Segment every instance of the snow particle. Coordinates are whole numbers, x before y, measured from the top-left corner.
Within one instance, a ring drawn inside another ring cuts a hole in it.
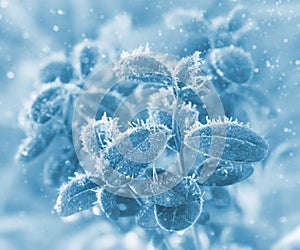
[[[14,79],[15,76],[14,72],[10,71],[8,71],[6,75],[8,79]]]
[[[56,33],[57,32],[59,31],[59,26],[55,25],[54,24],[53,29]]]

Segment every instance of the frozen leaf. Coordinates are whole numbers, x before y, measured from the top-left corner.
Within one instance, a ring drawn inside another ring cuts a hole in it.
[[[174,74],[176,78],[178,87],[177,92],[177,98],[186,104],[190,105],[190,107],[198,112],[197,121],[198,119],[203,123],[205,122],[205,118],[208,114],[205,106],[203,100],[203,96],[206,96],[210,91],[208,86],[210,85],[208,76],[202,71],[203,65],[204,63],[198,51],[192,55],[181,59],[176,66]]]
[[[114,194],[104,189],[103,189],[100,195],[99,201],[102,209],[108,218],[110,218],[114,220],[116,220],[120,217],[127,217],[136,215],[137,213],[140,209],[140,205],[138,200],[133,198],[125,197]]]
[[[195,125],[191,130],[187,132],[184,143],[192,149],[200,153],[211,157],[225,159],[223,160],[242,162],[256,162],[265,158],[268,150],[268,143],[260,136],[248,127],[242,124],[226,119],[224,120],[212,121],[205,125],[199,124]]]
[[[231,185],[244,180],[251,176],[254,170],[251,163],[241,162],[237,162],[220,160],[218,165],[212,173],[208,173],[209,175],[210,176],[203,181],[203,179],[200,173],[202,169],[205,164],[202,165],[198,170],[198,177],[196,178],[199,183],[204,186],[222,186]]]
[[[130,153],[130,151],[126,153],[127,152],[124,152],[125,156],[121,153],[120,152],[116,146],[113,146],[109,148],[103,153],[103,164],[111,168],[121,174],[125,176],[123,177],[133,178],[137,177],[141,172],[144,169],[148,166],[148,163],[136,162],[130,160],[126,158],[126,154]]]
[[[254,67],[252,59],[250,54],[245,52],[243,49],[232,46],[228,46],[230,47],[217,48],[211,51],[209,57],[209,61],[214,73],[221,79],[228,83],[235,83],[240,84],[249,82],[252,79]],[[223,87],[217,85],[224,84],[226,87],[226,83],[222,83],[214,82],[217,87]]]
[[[48,147],[50,143],[53,139],[55,135],[51,130],[46,129],[43,131],[39,131],[36,135],[27,137],[19,147],[17,154],[17,158],[22,162],[29,162],[37,157],[43,153]]]
[[[58,112],[62,110],[66,97],[66,90],[60,86],[52,86],[50,87],[45,90],[40,94],[38,96],[33,103],[31,107],[31,119],[36,122],[42,124],[46,123],[47,122],[53,118]]]
[[[115,62],[113,70],[118,78],[125,79],[135,81],[143,83],[153,83],[162,86],[174,85],[172,80],[172,76],[167,67],[157,58],[153,55],[147,52],[139,51],[135,51],[131,54],[127,53],[123,53],[121,59]]]
[[[209,25],[203,17],[203,13],[199,10],[194,9],[196,8],[186,10],[181,8],[177,8],[169,12],[165,17],[165,23],[168,29],[168,37],[180,37],[180,39],[169,39],[168,44],[172,48],[172,52],[181,57],[193,54],[196,51],[200,51],[203,55],[210,49],[211,45],[211,31]]]
[[[145,169],[144,173],[142,173],[139,177],[139,179],[135,179],[131,182],[129,184],[132,189],[137,194],[142,196],[143,197],[151,197],[149,198],[152,202],[154,200],[154,196],[162,193],[169,190],[177,184],[181,179],[181,177],[170,172],[165,169],[150,167]]]
[[[171,207],[166,207],[158,205],[155,205],[155,214],[158,224],[164,229],[168,231],[180,231],[185,229],[189,227],[194,224],[198,217],[201,210],[200,205],[200,201],[199,204],[195,204],[189,205],[188,204]]]
[[[195,121],[198,120],[203,123],[205,122],[205,117],[209,116],[208,115],[207,111],[204,104],[199,95],[194,92],[192,88],[186,87],[183,84],[178,91],[178,98],[181,100],[186,104],[181,107],[180,113],[179,113],[182,118],[184,113],[185,112],[190,118],[188,124],[190,126],[194,123],[191,121]],[[189,128],[189,126],[185,126],[185,130]],[[183,111],[186,110],[189,109],[189,112]],[[195,117],[197,118],[195,120],[194,116]],[[181,108],[184,107],[184,109]]]
[[[183,90],[186,88],[190,89],[191,88],[199,96],[205,94],[208,89],[207,89],[205,85],[209,80],[208,76],[207,76],[203,73],[202,68],[204,63],[200,55],[200,52],[196,51],[193,55],[186,57],[182,58],[177,64],[175,69],[174,72],[176,79],[179,84],[179,88]]]
[[[83,48],[80,53],[80,68],[83,78],[86,78],[93,70],[98,61],[99,56],[99,52],[96,46],[87,46]]]
[[[67,182],[69,177],[74,175],[74,173],[78,165],[78,161],[71,139],[63,136],[58,136],[54,139],[53,143],[55,146],[49,154],[48,158],[44,164],[44,182],[49,185],[56,186],[60,186],[62,183]]]
[[[60,156],[50,156],[46,161],[44,165],[44,180],[45,184],[53,186],[58,186],[67,181],[69,177],[73,176],[78,164],[76,157],[76,155],[71,156],[71,158],[68,158],[64,156],[58,155]]]
[[[141,125],[133,128],[131,128],[127,131],[115,142],[110,143],[110,145],[103,154],[104,165],[108,166],[122,174],[130,178],[134,178],[141,174],[141,171],[147,167],[149,163],[153,162],[161,153],[165,149],[167,142],[169,138],[169,131],[166,127],[162,126],[153,127],[145,125]]]
[[[118,169],[114,169],[109,165],[104,163],[104,164],[101,165],[101,168],[103,175],[104,180],[107,185],[111,187],[120,187],[125,184],[130,182],[131,180],[132,179],[119,172]]]
[[[166,111],[157,109],[158,110],[152,109],[142,110],[138,115],[133,118],[133,122],[140,120],[151,122],[151,123],[159,125],[163,125],[165,126],[172,131],[172,135],[171,137],[168,141],[168,146],[175,151],[180,151],[181,143],[181,136],[180,129],[178,125],[177,121],[172,115],[173,110],[170,110],[170,114]]]
[[[59,191],[59,195],[56,202],[55,209],[57,213],[61,216],[65,217],[81,211],[86,210],[94,206],[97,202],[97,198],[96,191],[100,188],[97,184],[93,182],[91,177],[80,175],[72,179],[66,184],[61,187]]]
[[[160,73],[143,73],[138,76],[129,76],[128,79],[140,83],[147,83],[149,87],[150,86],[162,87],[171,86],[174,84],[172,80],[172,78],[166,76]],[[146,85],[145,87],[147,87]]]
[[[74,74],[74,70],[72,64],[68,62],[56,61],[52,62],[51,62],[44,67],[40,72],[40,77],[41,81],[46,83],[53,82],[57,79],[59,79],[63,83],[69,83],[72,79]]]
[[[185,202],[180,205],[169,207],[159,205],[155,204],[155,217],[159,225],[166,230],[171,231],[178,231],[183,230],[193,225],[198,218],[201,212],[202,208],[202,203],[201,192],[196,182],[188,178],[184,178],[179,185],[183,185],[188,191],[184,194],[185,196]]]
[[[178,206],[187,203],[190,199],[194,199],[194,197],[191,197],[191,195],[199,193],[198,187],[195,186],[191,180],[188,180],[188,182],[185,178],[183,181],[179,183],[171,189],[167,191],[153,197],[153,199],[154,203],[162,206],[169,207]]]
[[[149,206],[145,205],[144,205],[136,215],[136,219],[137,225],[145,229],[153,229],[158,227],[158,225],[155,218],[154,211],[154,205]]]

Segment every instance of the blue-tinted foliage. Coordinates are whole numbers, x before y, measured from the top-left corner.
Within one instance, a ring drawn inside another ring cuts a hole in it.
[[[192,181],[184,179],[184,180],[171,189],[161,194],[154,196],[153,199],[156,204],[167,207],[172,207],[182,205],[186,203],[191,199],[192,201],[194,198],[198,199],[196,198],[198,197],[192,197],[192,194],[196,196],[200,194],[200,191]]]
[[[146,163],[135,162],[128,159],[121,153],[119,151],[117,147],[113,146],[105,151],[104,154],[103,159],[108,162],[103,164],[107,164],[110,167],[127,177],[132,177],[134,178],[138,176],[141,172],[144,169],[149,165]]]
[[[75,159],[76,159],[75,155],[70,156],[69,155],[65,156],[58,156],[60,157],[55,156],[55,158],[50,156],[44,164],[44,181],[47,185],[56,186],[60,186],[62,183],[67,182],[69,177],[74,175],[74,173],[77,169],[78,163]]]
[[[152,229],[157,228],[159,227],[156,220],[154,212],[154,206],[152,203],[149,207],[149,205],[144,205],[137,214],[136,217],[136,221],[137,225],[145,229]]]
[[[151,34],[151,40],[143,29],[132,32],[137,25],[136,20],[142,18],[140,12],[132,21],[123,16],[116,18],[117,26],[122,27],[122,32],[115,31],[115,24],[108,23],[99,33],[100,40],[95,40],[97,46],[85,46],[77,53],[69,43],[65,61],[53,60],[40,70],[40,83],[50,83],[34,100],[27,115],[26,136],[18,152],[19,161],[28,162],[45,153],[41,161],[44,182],[49,185],[61,186],[55,209],[60,216],[68,216],[99,204],[107,218],[115,220],[123,231],[135,230],[133,221],[140,227],[147,230],[146,234],[152,241],[154,248],[163,249],[200,249],[197,239],[190,243],[199,234],[205,242],[204,247],[219,248],[218,242],[227,247],[227,242],[232,242],[236,248],[243,246],[256,247],[251,237],[238,236],[239,227],[224,224],[218,217],[232,208],[241,209],[235,200],[224,186],[235,184],[250,177],[254,170],[254,163],[264,159],[268,151],[268,144],[262,137],[245,125],[223,117],[218,120],[206,119],[216,115],[209,112],[205,97],[211,88],[207,85],[210,78],[223,104],[226,116],[236,118],[240,121],[248,122],[255,112],[258,117],[263,117],[264,108],[269,106],[269,98],[251,83],[252,79],[257,80],[254,70],[255,49],[258,45],[242,46],[248,38],[248,31],[255,23],[250,20],[250,13],[240,5],[233,9],[233,1],[215,1],[203,12],[196,9],[188,10],[177,8],[165,14],[163,19],[144,29]],[[89,104],[83,104],[83,118],[86,131],[80,134],[82,145],[72,145],[72,120],[80,87],[85,91],[85,82],[94,84],[93,95],[101,94],[94,119],[89,119]],[[154,55],[148,52],[148,44],[145,49],[141,47],[130,53],[124,51],[119,59],[112,63],[109,74],[94,81],[93,77],[99,64],[112,59],[122,51],[137,46],[135,36],[144,36],[140,43],[147,42],[157,50],[172,53],[181,59],[169,59],[167,54]],[[192,238],[188,229],[184,233],[185,240],[178,240],[172,232],[184,230],[193,226],[196,233]],[[84,151],[86,158],[94,164],[90,169],[83,169],[84,159],[80,158]],[[108,89],[104,89],[106,77],[118,80]],[[222,243],[224,236],[229,235],[226,244]],[[168,244],[168,236],[177,244]],[[230,224],[234,225],[234,218],[229,217]],[[201,226],[205,227],[200,234],[197,230]],[[158,35],[153,35],[152,28],[158,31]],[[80,35],[89,41],[84,32]],[[241,227],[242,234],[249,233]],[[147,5],[147,11],[154,12]],[[161,229],[171,232],[162,233]],[[89,177],[91,171],[95,177]],[[191,153],[185,154],[187,148]],[[97,208],[92,210],[97,213]]]
[[[133,198],[125,197],[114,194],[104,189],[103,189],[100,196],[100,203],[103,210],[107,217],[116,220],[120,217],[124,217],[133,216],[137,214],[137,213],[140,209],[140,205],[138,200]]]
[[[254,68],[253,63],[251,56],[242,49],[232,46],[228,46],[230,47],[217,48],[211,51],[209,57],[209,61],[211,68],[212,72],[214,76],[212,80],[215,86],[218,90],[222,90],[232,83],[241,84],[249,82],[253,76],[253,72]]]
[[[168,68],[162,63],[156,59],[151,57],[136,55],[134,56],[129,56],[120,60],[119,62],[115,63],[114,67],[116,74],[127,80],[133,81],[142,84],[147,85],[152,84],[163,87],[168,86],[174,86],[174,82],[172,79],[171,74]],[[126,70],[120,71],[126,66]]]
[[[230,161],[245,162],[256,162],[265,158],[268,150],[268,144],[264,139],[249,128],[243,125],[232,122],[227,122],[221,123],[217,122],[210,125],[200,126],[199,129],[190,132],[186,139],[185,143],[195,150],[206,155],[219,158]],[[213,138],[215,148],[211,152],[212,142]],[[221,151],[222,155],[219,155]]]
[[[168,134],[169,132],[167,128],[162,126],[153,127],[137,126],[124,134],[115,144],[111,143],[111,144],[103,153],[103,164],[115,170],[121,174],[128,178],[135,178],[142,174],[142,171],[149,166],[149,163],[153,162],[160,154],[165,148],[168,140]]]
[[[85,78],[92,72],[94,67],[97,63],[98,62],[99,52],[97,48],[96,47],[88,46],[82,49],[80,53],[80,68],[83,78]]]
[[[138,83],[143,83],[148,85],[145,85],[146,88],[152,85],[162,87],[171,86],[174,84],[170,78],[162,74],[159,74],[145,73],[137,76],[133,75],[128,77],[128,79]]]
[[[178,231],[183,230],[193,225],[198,218],[200,214],[202,209],[202,205],[201,192],[197,184],[191,179],[186,178],[182,180],[183,181],[173,188],[180,193],[181,197],[183,196],[184,200],[178,199],[176,194],[174,198],[178,201],[172,204],[168,202],[168,198],[174,197],[172,195],[166,198],[166,203],[164,204],[163,199],[159,199],[160,203],[161,203],[169,206],[164,206],[157,204],[155,206],[155,216],[158,223],[161,227],[169,231]]]
[[[173,118],[172,114],[162,110],[153,110],[147,109],[149,110],[144,110],[138,113],[132,120],[132,122],[137,122],[138,120],[147,121],[147,119],[157,124],[163,125],[170,129],[172,132],[172,136],[168,141],[168,145],[172,150],[180,152],[181,142],[182,138],[179,126],[178,127],[178,122]]]
[[[214,171],[210,175],[208,179],[203,182],[200,178],[199,182],[200,184],[206,186],[222,186],[231,185],[238,182],[242,181],[248,178],[252,174],[254,170],[251,163],[239,162],[228,161],[220,160],[217,166],[214,165],[214,161],[212,161],[213,166],[212,166]],[[205,168],[207,163],[211,165],[212,164],[207,161],[197,169],[196,174],[197,177],[201,177],[201,171]]]
[[[64,89],[58,86],[54,86],[56,87],[51,87],[42,92],[35,100],[32,105],[31,108],[31,117],[33,121],[43,124],[50,120],[54,116],[62,109],[62,107],[64,100]]]
[[[73,176],[75,171],[79,171],[82,172],[81,168],[80,168],[72,142],[70,138],[63,136],[57,136],[54,140],[53,144],[57,145],[49,154],[48,158],[44,164],[44,182],[49,185],[55,186],[59,187],[62,183],[67,182],[70,176]]]
[[[55,62],[51,62],[48,64],[41,70],[40,75],[41,82],[42,82],[46,83],[53,82],[57,79],[58,79],[63,83],[68,83],[73,79],[74,75],[74,69],[71,63],[70,62],[66,62],[54,61]]]
[[[150,149],[151,145],[149,141],[150,131],[147,129],[140,129],[132,132],[129,136],[130,144],[131,142],[132,146],[142,152],[144,152]]]
[[[69,182],[60,188],[59,195],[55,207],[56,212],[61,216],[69,216],[73,214],[90,208],[96,204],[97,198],[96,192],[100,187],[90,179],[92,178],[85,176],[78,176],[73,179]]]
[[[178,85],[179,88],[178,93],[178,98],[188,104],[189,103],[196,105],[196,108],[199,113],[198,120],[202,123],[206,123],[206,118],[208,115],[207,111],[204,104],[199,95],[192,90],[192,88],[186,88],[186,86],[179,82]]]
[[[192,15],[195,13],[190,13],[183,11],[175,11],[169,16],[169,20],[168,27],[168,36],[180,36],[181,38],[180,40],[176,39],[169,42],[170,46],[174,47],[173,53],[181,57],[192,55],[196,51],[201,52],[203,56],[208,52],[212,45],[211,40],[211,30],[208,23],[205,19],[201,18],[201,14],[199,12],[197,16]]]
[[[47,148],[53,139],[54,135],[53,131],[52,131],[48,129],[44,129],[46,130],[42,130],[35,135],[31,137],[31,136],[26,138],[22,143],[19,148],[19,150],[17,154],[17,158],[22,162],[29,162],[31,161],[43,153]]]

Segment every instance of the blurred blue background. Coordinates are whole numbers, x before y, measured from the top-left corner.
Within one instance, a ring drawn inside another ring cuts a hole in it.
[[[18,147],[25,135],[20,126],[19,113],[30,99],[33,92],[42,88],[39,82],[39,69],[53,58],[76,58],[76,45],[87,40],[99,45],[102,60],[100,66],[118,57],[123,50],[130,50],[147,43],[153,52],[166,52],[184,57],[194,45],[194,41],[186,39],[178,32],[173,32],[172,25],[176,26],[176,13],[186,13],[192,16],[202,15],[209,24],[214,36],[221,33],[222,22],[226,22],[233,10],[242,6],[251,17],[247,30],[236,35],[235,43],[251,54],[254,64],[254,75],[251,82],[260,92],[252,92],[253,98],[242,107],[253,110],[248,112],[249,121],[252,127],[267,139],[270,145],[269,157],[256,167],[254,175],[246,181],[230,187],[229,191],[242,213],[233,208],[227,210],[217,209],[211,216],[212,220],[235,228],[221,234],[218,245],[204,244],[207,240],[203,235],[203,249],[217,249],[221,246],[231,249],[241,249],[241,245],[248,249],[300,249],[300,179],[299,156],[300,110],[298,106],[300,95],[299,87],[300,57],[300,4],[298,0],[259,1],[220,0],[208,1],[142,1],[138,0],[118,1],[76,1],[0,0],[0,184],[0,249],[139,249],[149,246],[147,236],[141,229],[137,228],[124,232],[115,224],[101,216],[91,216],[88,212],[69,220],[60,218],[53,211],[58,190],[46,186],[42,179],[42,158],[35,162],[25,165],[18,163],[15,158]],[[180,245],[176,235],[170,238],[174,248]],[[243,20],[242,16],[236,20]],[[186,50],[180,50],[180,46]]]

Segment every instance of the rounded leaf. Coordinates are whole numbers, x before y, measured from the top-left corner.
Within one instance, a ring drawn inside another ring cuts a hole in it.
[[[55,135],[51,130],[46,129],[44,130],[39,132],[35,135],[33,137],[29,137],[24,140],[20,146],[17,153],[17,157],[19,161],[24,162],[29,162],[37,157],[43,153],[48,147],[50,143],[53,139]]]
[[[161,154],[166,147],[167,142],[169,138],[169,132],[167,128],[163,126],[149,127],[142,125],[137,127],[130,129],[124,133],[118,141],[110,143],[112,145],[107,148],[103,154],[103,164],[115,170],[121,174],[129,178],[135,178],[141,174],[143,170]]]
[[[252,79],[254,67],[252,59],[250,54],[245,52],[243,49],[232,46],[227,47],[219,48],[214,49],[210,54],[209,59],[211,65],[218,77],[229,83],[235,83],[240,84],[249,82]]]
[[[137,212],[136,219],[137,225],[145,229],[154,229],[158,227],[157,221],[156,221],[154,213],[154,205],[148,206],[146,205],[142,207],[138,213]]]
[[[120,152],[116,146],[109,147],[111,148],[106,149],[104,153],[103,154],[103,163],[106,167],[107,174],[114,174],[108,169],[112,169],[115,170],[126,178],[135,178],[140,175],[140,174],[148,165],[148,163],[144,163],[136,162],[129,160],[121,153]]]
[[[114,70],[117,77],[125,79],[142,83],[153,83],[160,86],[174,85],[171,74],[168,69],[163,63],[159,61],[159,58],[154,58],[156,57],[147,53],[137,53],[132,55],[124,55],[119,61],[115,62],[113,70]]]
[[[74,69],[71,63],[67,62],[57,61],[53,61],[55,62],[51,62],[44,67],[40,72],[40,78],[42,82],[46,83],[53,82],[57,79],[59,79],[63,83],[69,83],[72,79],[74,76]]]
[[[65,98],[65,89],[59,86],[52,86],[44,91],[36,98],[31,107],[31,119],[36,122],[42,124],[46,123],[47,122],[55,116],[62,108],[64,104]]]
[[[78,166],[78,161],[72,142],[69,138],[62,136],[57,136],[54,140],[52,150],[48,153],[49,155],[47,159],[44,164],[44,172],[43,170],[44,182],[48,185],[55,186],[59,186],[63,183],[68,181],[69,177],[74,176],[75,171]]]
[[[136,214],[140,209],[140,205],[137,199],[116,195],[104,189],[103,189],[100,196],[100,201],[101,207],[104,212],[108,218],[110,218],[114,220],[116,220],[120,217],[127,217],[136,215]]]
[[[192,195],[199,193],[198,187],[189,180],[188,181],[184,179],[184,180],[179,183],[171,189],[165,192],[155,196],[153,198],[154,203],[163,206],[167,207],[171,207],[181,205],[191,201],[195,198],[197,199],[197,197],[192,197]]]
[[[159,225],[166,230],[171,231],[178,231],[183,230],[189,227],[194,224],[197,220],[200,214],[202,209],[202,205],[201,192],[198,186],[194,180],[185,177],[182,181],[182,185],[188,190],[185,195],[186,199],[184,204],[180,205],[169,207],[156,204],[155,207],[155,217]]]
[[[60,216],[69,216],[73,214],[90,208],[94,206],[97,200],[96,192],[99,188],[99,186],[91,180],[91,178],[87,176],[77,176],[69,182],[61,187],[59,191],[59,195],[56,202],[55,209]]]
[[[217,121],[211,122],[205,125],[200,124],[189,131],[186,136],[185,143],[187,146],[200,153],[214,158],[225,159],[223,160],[242,162],[256,162],[265,158],[268,151],[268,143],[260,136],[248,127],[238,123],[229,121],[225,120],[226,121]]]
[[[218,165],[214,171],[210,174],[209,178],[203,182],[200,177],[199,179],[200,173],[204,165],[201,166],[198,170],[199,175],[198,178],[198,183],[204,186],[222,186],[231,185],[242,181],[246,179],[250,176],[251,176],[254,170],[251,163],[247,163],[243,162],[241,163],[237,162],[227,161],[220,160]]]

